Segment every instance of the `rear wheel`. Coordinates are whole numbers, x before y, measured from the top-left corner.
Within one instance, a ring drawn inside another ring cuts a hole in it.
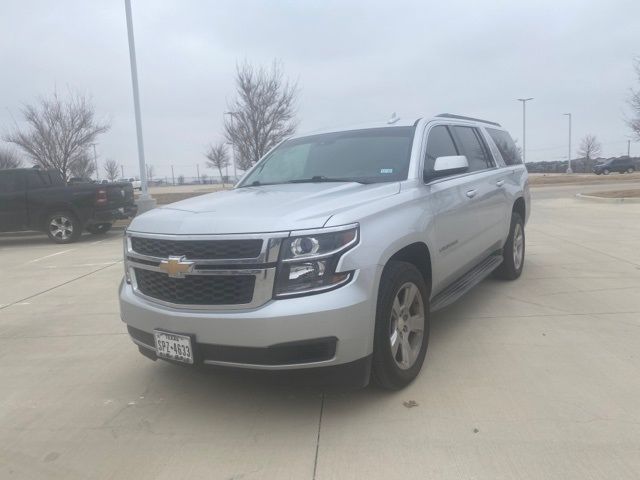
[[[81,234],[82,229],[79,221],[72,213],[63,211],[53,213],[47,216],[45,223],[45,229],[50,239],[57,243],[63,244],[77,241]]]
[[[428,291],[423,277],[415,266],[407,262],[393,261],[384,268],[379,291],[376,319],[373,359],[373,378],[378,385],[388,389],[401,389],[413,381],[420,372],[427,350],[429,331],[429,306]]]
[[[610,171],[608,169],[604,169],[603,172],[604,175],[609,175]]]
[[[503,249],[503,261],[496,271],[496,275],[500,278],[507,280],[514,280],[520,277],[523,269],[525,254],[525,242],[524,223],[520,214],[514,211],[512,215],[510,230],[507,240]]]
[[[94,224],[90,225],[86,228],[88,232],[95,235],[104,234],[108,232],[112,227],[112,223],[102,223],[98,224]]]
[[[635,170],[635,168],[634,167],[630,167],[625,171],[630,174],[634,172]]]

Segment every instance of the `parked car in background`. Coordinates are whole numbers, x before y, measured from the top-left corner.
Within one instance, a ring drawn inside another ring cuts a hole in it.
[[[403,388],[419,374],[427,350],[430,314],[451,304],[492,272],[503,279],[516,280],[523,270],[525,250],[524,227],[531,209],[527,172],[511,136],[497,123],[442,113],[436,117],[401,120],[396,117],[388,122],[295,137],[281,143],[254,166],[235,188],[193,198],[147,212],[131,221],[124,240],[125,277],[120,288],[121,317],[143,355],[181,363],[273,370],[318,369],[311,375],[326,375],[364,385],[372,378],[386,389]]]
[[[129,181],[131,184],[134,190],[141,190],[141,180],[133,178],[130,178]]]
[[[115,220],[133,217],[137,209],[135,205],[132,186],[128,183],[116,183],[105,185],[88,182],[81,182],[66,184],[58,172],[33,168],[0,170],[0,232],[10,232],[36,230],[46,232],[50,239],[57,243],[70,243],[76,241],[84,230],[94,234],[102,234],[107,232]]]
[[[612,172],[618,172],[621,174],[628,173],[632,173],[636,171],[636,164],[630,158],[627,157],[615,158],[599,164],[596,164],[592,171],[598,175],[602,174],[607,175]]]

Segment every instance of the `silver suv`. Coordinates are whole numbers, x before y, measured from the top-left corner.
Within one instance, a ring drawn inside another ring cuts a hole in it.
[[[403,388],[419,374],[427,350],[430,314],[452,303],[492,272],[505,279],[514,280],[522,273],[525,249],[524,226],[531,210],[527,174],[511,136],[496,123],[444,113],[435,117],[403,120],[394,117],[389,122],[300,136],[284,141],[259,161],[232,190],[196,197],[150,211],[134,219],[125,235],[125,277],[120,288],[121,315],[133,340],[145,356],[176,362],[271,370],[313,369],[313,373],[366,385],[371,377],[384,388]]]

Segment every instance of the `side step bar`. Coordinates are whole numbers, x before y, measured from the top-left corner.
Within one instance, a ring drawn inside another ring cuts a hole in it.
[[[498,252],[490,256],[464,275],[435,296],[431,302],[430,311],[434,312],[448,306],[456,301],[484,279],[503,262],[502,252]]]

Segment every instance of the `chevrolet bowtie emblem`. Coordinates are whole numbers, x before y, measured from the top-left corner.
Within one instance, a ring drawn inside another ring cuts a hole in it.
[[[176,278],[184,278],[186,274],[191,272],[193,270],[194,262],[186,261],[184,256],[179,257],[177,256],[171,256],[166,260],[162,260],[159,266],[160,269],[166,273],[171,277]]]

